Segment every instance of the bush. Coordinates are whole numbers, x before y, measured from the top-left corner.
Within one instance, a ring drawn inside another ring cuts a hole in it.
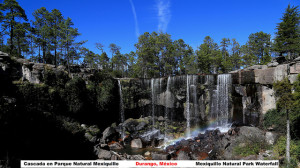
[[[268,110],[266,114],[264,116],[263,124],[265,128],[266,129],[270,127],[273,127],[276,132],[285,133],[286,131],[286,116],[285,112],[281,111],[277,111],[277,109],[270,109],[272,110]]]
[[[273,149],[275,154],[276,159],[277,159],[281,156],[285,156],[286,152],[286,138],[285,136],[281,136],[277,141]],[[298,160],[300,159],[300,141],[297,141],[291,140],[290,145],[290,154],[291,158]]]
[[[77,113],[83,110],[84,105],[87,99],[87,91],[85,82],[83,79],[75,77],[75,78],[66,83],[65,88],[65,89],[63,92],[63,99],[64,97],[66,104],[67,102],[69,112],[76,113]]]
[[[247,137],[249,138],[244,142],[240,142],[245,144],[243,145],[239,144],[241,145],[235,147],[234,149],[234,153],[237,155],[243,156],[243,157],[251,155],[258,155],[261,150],[266,150],[270,148],[270,144],[269,146],[264,139],[261,139],[255,136],[251,137]]]

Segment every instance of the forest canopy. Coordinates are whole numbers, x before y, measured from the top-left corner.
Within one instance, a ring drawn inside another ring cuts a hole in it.
[[[68,67],[73,64],[77,64],[87,67],[101,69],[110,73],[116,77],[142,77],[146,78],[157,77],[172,75],[193,74],[226,73],[230,71],[248,67],[256,64],[263,65],[268,63],[276,56],[284,56],[288,59],[293,59],[299,56],[300,51],[299,47],[300,41],[300,37],[299,22],[300,18],[298,6],[292,6],[288,5],[280,21],[275,29],[275,36],[272,40],[270,33],[261,31],[249,34],[248,40],[245,44],[241,44],[233,37],[226,37],[222,38],[220,44],[216,43],[212,37],[206,36],[203,40],[201,45],[194,49],[182,39],[172,39],[170,34],[162,32],[146,32],[138,37],[138,42],[134,45],[137,50],[126,53],[121,53],[121,47],[116,44],[112,43],[108,46],[112,54],[108,55],[104,50],[104,45],[100,42],[96,43],[97,53],[83,46],[86,41],[77,41],[77,37],[80,36],[80,32],[71,18],[64,16],[62,12],[56,9],[50,11],[43,7],[37,9],[32,13],[34,20],[28,20],[25,11],[16,0],[5,0],[0,5],[0,18],[1,22],[0,41],[0,50],[9,53],[13,56],[23,58],[27,58],[34,62],[52,64],[56,66],[63,65]]]

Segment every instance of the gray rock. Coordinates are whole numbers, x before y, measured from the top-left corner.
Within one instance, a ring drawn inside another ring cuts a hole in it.
[[[265,65],[254,65],[252,66],[251,66],[245,69],[246,70],[252,70],[261,69],[265,69],[268,67]]]
[[[96,141],[96,137],[91,135],[90,133],[85,133],[84,135],[86,139],[87,139],[91,142],[95,143]]]
[[[269,67],[275,67],[279,65],[279,63],[277,62],[271,62],[266,65]]]
[[[298,57],[293,60],[297,62],[298,61],[300,61],[300,57]]]
[[[159,115],[158,121],[161,122],[165,120],[164,117],[160,116]]]
[[[148,151],[146,152],[145,152],[144,156],[150,156],[152,154]]]
[[[143,148],[143,145],[141,139],[133,139],[131,142],[131,147],[134,148]]]
[[[265,140],[264,133],[263,131],[256,127],[252,127],[244,126],[240,128],[239,133],[239,138],[241,141],[239,142],[247,142],[245,141],[249,140],[264,141]]]
[[[111,152],[106,150],[100,149],[99,148],[98,154],[98,158],[101,159],[106,160],[110,160],[112,155],[111,156]]]
[[[189,154],[184,151],[181,151],[178,153],[177,160],[191,160],[190,156],[188,155]]]
[[[61,65],[60,65],[56,68],[60,70],[65,70],[67,68],[65,66]]]
[[[275,142],[277,135],[275,133],[271,132],[266,132],[265,139],[266,137],[266,142],[271,145],[273,145]]]
[[[19,57],[16,61],[19,63],[24,64],[25,63],[29,64],[29,60],[20,58]]]
[[[151,155],[153,160],[169,160],[171,158],[169,154],[164,154],[156,153],[152,153]]]
[[[112,136],[114,136],[116,134],[116,130],[115,129],[111,127],[107,127],[104,131],[103,133],[102,140],[103,140],[107,142],[111,140]]]
[[[147,123],[143,121],[141,122],[136,126],[136,130],[138,131],[144,129],[147,125]]]
[[[124,148],[120,143],[116,142],[115,143],[109,144],[109,147],[111,150],[116,149],[123,149]]]
[[[133,160],[145,160],[145,158],[141,155],[132,155],[130,159]]]
[[[1,51],[0,52],[0,57],[8,57],[9,55],[8,54]]]

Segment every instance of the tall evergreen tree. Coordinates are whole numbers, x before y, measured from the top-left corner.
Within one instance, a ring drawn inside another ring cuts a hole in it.
[[[52,45],[53,43],[54,53],[54,61],[53,63],[56,67],[57,65],[57,52],[59,40],[60,36],[61,26],[60,26],[63,21],[63,17],[60,11],[56,9],[53,9],[49,15],[50,15],[49,20],[51,34],[50,35]]]
[[[256,58],[256,64],[266,64],[271,61],[270,47],[271,45],[271,35],[263,32],[261,31],[262,32],[252,33],[248,38],[248,43],[247,43],[252,53]]]
[[[156,46],[156,39],[158,35],[155,31],[150,34],[149,32],[145,32],[144,34],[139,36],[138,41],[135,45],[136,49],[137,59],[137,65],[135,69],[136,74],[140,77],[148,78],[151,77],[157,77],[159,76],[158,65],[159,60],[158,53]]]
[[[220,46],[221,51],[222,55],[222,66],[223,72],[227,72],[231,70],[233,65],[232,66],[232,62],[229,52],[229,47],[231,44],[230,39],[228,38],[222,38],[222,40]]]
[[[241,50],[242,62],[243,67],[245,68],[253,65],[256,64],[256,60],[257,60],[256,56],[254,55],[248,42],[246,44],[241,46]]]
[[[286,112],[287,128],[287,132],[286,157],[286,158],[289,164],[290,162],[290,122],[289,111],[291,108],[293,104],[292,86],[288,78],[286,78],[281,81],[278,81],[274,83],[274,86],[275,94],[277,98],[277,103],[276,101],[277,107],[278,109],[283,110]]]
[[[300,16],[298,6],[292,6],[289,4],[284,13],[280,23],[279,22],[276,28],[277,29],[276,36],[274,40],[273,50],[283,56],[287,56],[289,60],[294,58],[299,55],[300,51],[300,46],[299,48],[300,42],[300,32],[299,28]]]
[[[9,36],[10,43],[10,54],[12,54],[15,47],[14,45],[15,35],[16,37],[15,33],[16,25],[22,22],[17,22],[21,20],[26,21],[28,21],[27,17],[24,10],[18,3],[16,0],[4,0],[3,5],[2,3],[1,7],[4,12],[4,14],[2,26],[6,32]]]
[[[232,54],[231,58],[232,56],[232,60],[233,68],[232,70],[235,70],[240,69],[241,65],[241,49],[240,45],[236,40],[234,37],[232,40],[231,46],[232,44],[231,50]]]
[[[202,44],[199,46],[197,51],[196,52],[198,64],[198,69],[199,67],[200,72],[205,73],[216,73],[218,72],[220,67],[221,67],[222,55],[217,44],[213,40],[210,36],[206,36]]]
[[[33,14],[35,20],[33,22],[33,26],[35,34],[35,42],[39,47],[39,60],[44,63],[46,63],[46,54],[47,50],[50,46],[49,41],[50,43],[49,34],[50,36],[51,27],[49,27],[48,20],[50,16],[49,11],[44,7],[41,8],[36,10],[35,10]],[[42,55],[41,57],[40,51],[42,51]]]

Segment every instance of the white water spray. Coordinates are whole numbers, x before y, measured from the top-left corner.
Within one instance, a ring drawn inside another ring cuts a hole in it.
[[[120,111],[121,123],[124,123],[125,119],[124,108],[123,103],[122,88],[120,80],[118,80],[119,92],[120,99],[120,103],[119,105]],[[125,132],[123,127],[122,130],[122,138],[124,138],[125,134],[124,136]]]

